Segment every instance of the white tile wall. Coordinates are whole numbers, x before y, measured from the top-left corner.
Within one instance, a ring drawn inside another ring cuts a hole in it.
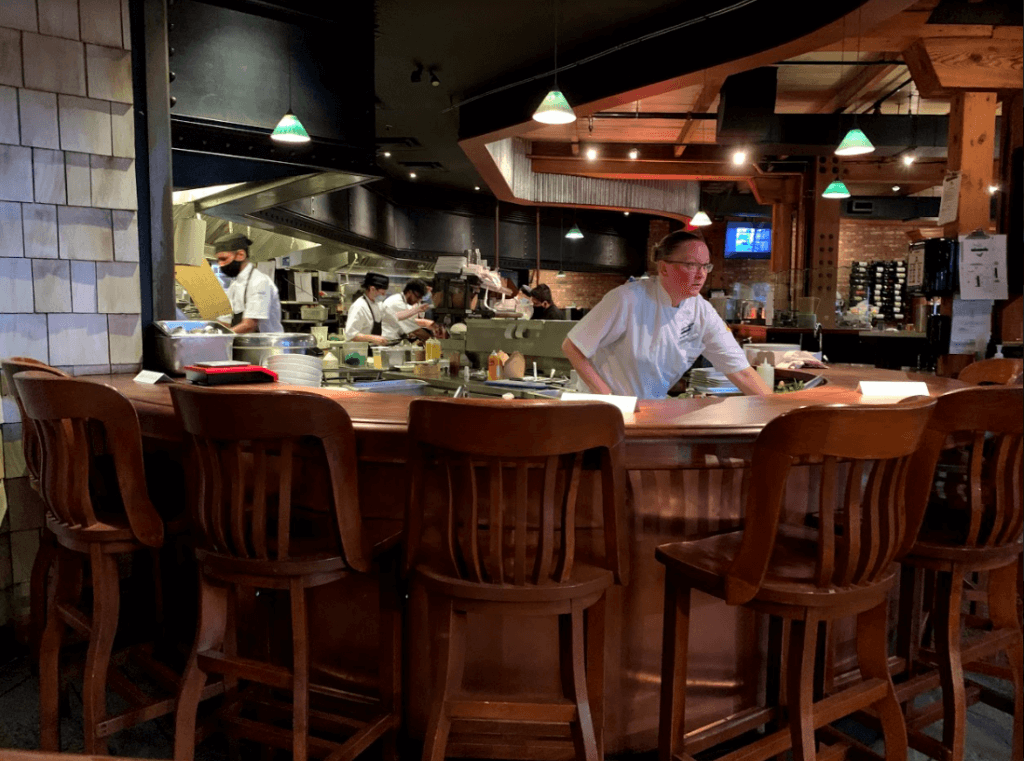
[[[141,310],[140,297],[139,264],[134,263],[121,263],[101,262],[96,264],[97,290],[97,310],[101,313],[137,313]]]
[[[26,32],[22,36],[25,86],[31,89],[81,96],[86,95],[84,46],[79,42],[53,37],[42,36]]]
[[[113,237],[111,223],[111,214],[109,210],[75,207],[58,207],[58,223],[61,258],[82,260],[109,261],[113,260]]]
[[[41,34],[79,40],[79,14],[78,3],[73,0],[38,0],[39,30]]]
[[[0,84],[22,87],[21,35],[17,30],[0,27]]]
[[[83,41],[114,47],[122,47],[120,0],[79,0],[81,20],[81,37]]]
[[[132,105],[112,102],[110,105],[112,125],[112,151],[114,156],[130,158],[135,158],[134,133],[134,114]]]
[[[110,314],[108,318],[108,327],[110,346],[110,361],[114,364],[141,364],[142,354],[141,320],[139,315],[135,314],[120,315]]]
[[[0,314],[0,356],[26,356],[46,362],[48,358],[47,329],[46,315],[8,315]]]
[[[131,53],[122,49],[92,45],[86,45],[87,81],[88,97],[124,103],[132,103]]]
[[[0,258],[0,312],[9,313],[30,313],[34,311],[33,298],[33,286],[32,261],[24,258]]]
[[[86,261],[71,261],[71,277],[72,307],[74,312],[85,313],[95,313],[97,309],[97,292],[96,269],[95,263]]]
[[[139,261],[139,243],[137,221],[137,216],[135,212],[113,211],[112,215],[114,242],[114,258],[118,261]]]
[[[24,255],[33,258],[58,258],[58,248],[57,207],[38,204],[23,204],[22,209],[24,236]]]
[[[20,257],[24,255],[24,243],[21,212],[21,205],[17,203],[0,203],[0,257]]]
[[[20,144],[20,137],[17,113],[18,92],[16,88],[10,87],[0,87],[0,143],[15,145]]]
[[[92,191],[92,205],[101,208],[134,210],[137,205],[137,197],[134,159],[102,156],[90,156]]]
[[[48,315],[50,353],[49,364],[57,366],[72,365],[92,365],[109,362],[109,354],[106,315],[64,314]]]
[[[37,31],[37,17],[35,0],[3,0],[0,4],[0,26],[16,29],[31,31]]]
[[[0,201],[25,201],[29,202],[33,201],[32,182],[32,163],[31,148],[9,145],[0,145]]]
[[[111,155],[112,139],[110,109],[108,102],[64,95],[59,95],[58,100],[61,146],[65,150],[94,154]]]
[[[72,311],[70,271],[69,262],[60,260],[42,260],[31,260],[32,267],[35,297],[35,313],[59,313]]]
[[[74,206],[90,206],[92,194],[91,187],[91,172],[88,154],[65,152],[67,199],[68,204]]]
[[[76,377],[94,375],[101,375],[110,374],[110,364],[103,364],[101,365],[76,365],[66,370],[70,374]]]
[[[19,94],[21,126],[21,144],[29,146],[53,149],[60,149],[57,110],[57,95],[50,93],[22,89]]]
[[[131,50],[130,17],[129,0],[121,0],[121,13],[122,25],[123,47],[128,50]]]
[[[64,159],[64,155],[61,151],[35,148],[33,152],[33,157],[35,196],[36,202],[52,204],[66,204],[66,183]]]

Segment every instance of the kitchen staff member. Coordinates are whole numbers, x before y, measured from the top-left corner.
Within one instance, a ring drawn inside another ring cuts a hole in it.
[[[711,266],[708,247],[699,235],[685,231],[677,231],[665,237],[656,247],[657,277],[624,284],[608,293],[569,333],[562,345],[563,352],[584,382],[596,393],[635,396],[641,399],[664,399],[670,389],[702,354],[740,390],[747,395],[770,394],[771,390],[749,364],[744,353],[717,312],[700,294]]]
[[[385,299],[383,303],[383,335],[386,339],[395,340],[407,335],[414,340],[427,340],[430,336],[430,331],[415,318],[428,310],[430,305],[422,301],[427,293],[427,286],[421,279],[413,278],[406,283],[401,293],[397,293]]]
[[[365,342],[380,345],[385,345],[390,342],[383,335],[383,304],[390,279],[382,274],[370,272],[364,276],[361,294],[354,301],[347,317],[345,329],[345,340]]]
[[[215,241],[214,246],[220,273],[230,278],[227,294],[232,310],[231,331],[240,334],[256,332],[265,333],[283,333],[281,304],[277,287],[269,277],[257,269],[249,259],[249,251],[252,241],[242,234],[231,234]]]
[[[563,311],[554,304],[553,299],[549,286],[543,284],[539,284],[532,288],[529,293],[533,307],[533,313],[530,319],[537,320],[566,320]]]

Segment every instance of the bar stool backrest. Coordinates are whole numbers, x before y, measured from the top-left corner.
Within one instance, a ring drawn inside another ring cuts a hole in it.
[[[989,384],[1004,385],[1020,384],[1024,370],[1024,360],[1013,358],[992,358],[968,364],[956,377],[961,381],[974,385],[985,385]]]
[[[956,533],[955,541],[967,547],[999,547],[1019,542],[1024,528],[1024,510],[1022,506],[1022,430],[1024,426],[1024,388],[1011,386],[984,386],[961,389],[947,393],[938,398],[936,409],[913,464],[913,479],[909,485],[908,506],[910,529],[904,541],[904,551],[909,551],[922,525],[928,518],[937,464],[951,444],[959,449],[964,464],[959,479],[947,472],[945,487],[946,501],[941,514],[935,513],[929,525],[939,523]],[[962,510],[949,510],[949,501],[957,499],[957,479],[964,488]],[[949,518],[959,513],[964,519],[951,526]]]
[[[39,480],[40,492],[50,512],[59,523],[73,530],[86,530],[103,522],[98,518],[93,499],[99,487],[103,489],[103,510],[124,512],[135,538],[146,546],[159,547],[163,540],[163,523],[149,499],[144,472],[141,433],[136,413],[130,401],[113,388],[96,383],[35,370],[16,374],[14,380],[26,417],[34,426],[40,442]],[[113,465],[115,485],[97,477],[93,469],[95,452],[92,426],[101,427],[104,447]]]
[[[909,465],[936,402],[919,396],[897,405],[817,406],[792,411],[770,421],[756,439],[752,462],[749,493],[745,508],[745,525],[741,546],[727,574],[725,586],[728,603],[738,605],[751,601],[762,583],[774,547],[786,485],[791,468],[799,465],[820,464],[818,552],[814,574],[818,588],[871,585],[887,571],[903,542],[905,527],[905,486]]]
[[[221,555],[248,560],[282,561],[292,559],[293,496],[296,488],[297,457],[312,447],[325,457],[330,504],[325,509],[334,511],[346,565],[358,571],[369,570],[362,544],[362,524],[359,510],[355,439],[350,417],[337,402],[316,394],[293,391],[229,391],[176,384],[170,388],[174,405],[192,441],[197,481],[196,498],[192,502],[193,523],[205,547]]]
[[[38,436],[34,425],[27,421],[23,404],[14,382],[15,374],[26,371],[34,371],[50,373],[59,377],[69,377],[67,374],[38,360],[25,357],[11,357],[0,361],[0,366],[7,386],[13,396],[21,418],[24,423],[22,427],[22,443],[29,479],[38,484],[39,476],[40,445]]]
[[[603,565],[622,583],[628,565],[619,553],[625,478],[622,457],[624,426],[621,411],[609,404],[490,401],[456,401],[416,399],[410,406],[409,437],[410,489],[406,519],[406,570],[422,562],[453,578],[486,585],[544,586],[571,580],[576,559],[577,500],[583,468],[600,469],[604,542]],[[427,469],[442,473],[446,486],[441,513],[424,515],[422,499]],[[420,540],[428,532],[440,537],[441,551],[435,554]]]

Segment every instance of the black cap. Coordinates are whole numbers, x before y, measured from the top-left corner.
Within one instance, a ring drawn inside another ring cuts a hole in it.
[[[390,282],[388,276],[373,272],[368,272],[364,277],[362,285],[364,289],[372,286],[381,289],[387,289]]]
[[[252,244],[252,241],[242,234],[235,233],[221,237],[214,242],[214,246],[215,252],[245,250],[247,253],[249,248]]]

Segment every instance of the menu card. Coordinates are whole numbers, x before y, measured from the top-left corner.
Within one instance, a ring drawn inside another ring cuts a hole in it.
[[[612,404],[620,409],[624,415],[636,412],[638,407],[638,402],[637,397],[631,396],[592,394],[563,391],[560,398],[561,401],[597,401]]]

